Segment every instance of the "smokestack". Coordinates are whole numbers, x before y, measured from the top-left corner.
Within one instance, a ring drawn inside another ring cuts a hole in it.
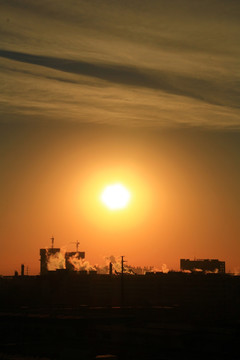
[[[111,261],[109,264],[109,275],[112,275],[113,266]]]
[[[21,276],[24,276],[24,264],[22,264],[21,267]]]
[[[54,247],[54,239],[53,235],[51,239],[52,245],[52,250]]]

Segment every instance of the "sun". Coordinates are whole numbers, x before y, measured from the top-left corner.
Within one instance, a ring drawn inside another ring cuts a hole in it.
[[[119,183],[118,183],[106,186],[101,195],[101,200],[105,206],[111,210],[117,210],[126,208],[130,200],[131,196],[130,192],[128,191],[126,187]]]

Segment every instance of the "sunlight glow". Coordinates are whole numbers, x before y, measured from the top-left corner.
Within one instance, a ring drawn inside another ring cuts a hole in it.
[[[128,204],[130,200],[131,196],[129,191],[122,185],[122,184],[118,183],[116,184],[110,185],[106,187],[103,191],[101,195],[101,200],[105,206],[106,205],[110,210],[116,210],[125,208]]]

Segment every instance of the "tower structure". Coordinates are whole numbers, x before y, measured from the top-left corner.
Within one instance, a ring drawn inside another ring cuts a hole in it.
[[[65,255],[65,260],[66,270],[73,271],[75,270],[74,263],[73,265],[73,260],[77,261],[85,258],[85,252],[73,251],[75,252],[66,252]]]
[[[54,237],[52,237],[51,240],[52,245],[51,248],[46,248],[40,249],[40,275],[43,275],[47,274],[48,270],[48,266],[49,258],[59,253],[60,253],[60,248],[54,248]]]

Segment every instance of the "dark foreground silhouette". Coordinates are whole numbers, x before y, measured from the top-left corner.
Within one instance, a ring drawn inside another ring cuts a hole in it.
[[[145,276],[124,276],[123,283],[121,277],[116,276],[67,274],[62,272],[42,277],[21,277],[10,279],[0,279],[0,317],[2,334],[0,341],[0,359],[89,359],[104,358],[103,355],[111,355],[117,359],[239,359],[240,319],[240,277],[227,276],[177,273]]]

